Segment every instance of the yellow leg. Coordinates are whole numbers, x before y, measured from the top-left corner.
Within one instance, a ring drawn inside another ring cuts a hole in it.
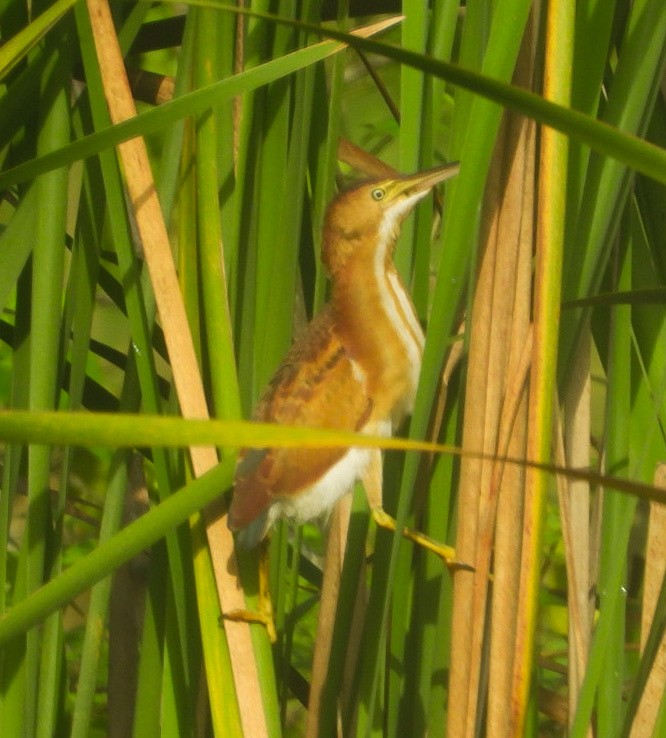
[[[455,549],[452,547],[437,541],[425,534],[420,532],[404,528],[401,534],[406,538],[428,550],[440,557],[447,567],[454,569],[475,570],[472,566],[457,559]],[[397,526],[395,519],[387,513],[380,507],[376,507],[372,509],[372,515],[377,525],[391,531],[396,532]]]
[[[381,451],[373,450],[371,460],[362,477],[364,487],[373,518],[378,526],[395,532],[397,528],[395,519],[385,512],[382,506],[382,468]],[[425,534],[405,528],[402,532],[403,536],[439,556],[449,568],[458,569],[473,570],[473,567],[457,559],[455,550],[451,547],[436,541]]]
[[[268,572],[269,568],[268,547],[268,541],[266,540],[261,543],[258,574],[258,607],[256,611],[236,610],[223,614],[222,618],[236,622],[240,621],[263,624],[266,629],[272,644],[278,640],[274,622],[272,600],[270,594]]]

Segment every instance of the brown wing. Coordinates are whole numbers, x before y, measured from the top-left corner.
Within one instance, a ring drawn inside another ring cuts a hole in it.
[[[372,402],[366,392],[365,383],[335,332],[330,313],[326,310],[312,321],[304,333],[293,346],[273,378],[253,414],[253,420],[301,426],[324,427],[341,430],[359,430],[371,414]],[[229,514],[229,524],[232,530],[243,528],[267,509],[275,496],[291,496],[310,486],[344,455],[346,449],[272,449],[244,450],[241,454],[236,473],[234,496]]]

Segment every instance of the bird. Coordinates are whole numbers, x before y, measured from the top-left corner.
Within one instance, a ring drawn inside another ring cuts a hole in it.
[[[364,181],[337,195],[328,206],[324,219],[321,257],[331,283],[330,300],[295,340],[255,408],[251,418],[259,422],[334,429],[389,437],[413,409],[425,339],[415,308],[394,263],[394,253],[404,219],[433,187],[458,173],[457,161],[409,175],[398,175]],[[356,448],[279,448],[243,449],[239,455],[227,523],[239,546],[246,549],[257,546],[277,521],[284,518],[298,524],[324,517],[356,481],[362,481],[373,517],[382,526],[395,529],[394,521],[382,508],[382,461],[380,449]],[[436,550],[445,560],[455,562],[453,549],[445,546]]]

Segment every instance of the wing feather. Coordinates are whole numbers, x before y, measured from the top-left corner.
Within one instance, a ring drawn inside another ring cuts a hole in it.
[[[353,431],[362,428],[372,412],[372,400],[368,395],[364,376],[336,334],[330,312],[325,310],[310,324],[301,338],[296,342],[275,374],[253,414],[256,421]],[[247,525],[263,513],[275,498],[293,495],[313,484],[346,453],[346,449],[291,449],[242,450],[237,468],[234,495],[228,521],[233,531]]]

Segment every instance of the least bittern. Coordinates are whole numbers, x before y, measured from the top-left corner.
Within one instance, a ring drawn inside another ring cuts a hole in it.
[[[458,173],[457,162],[408,176],[368,181],[340,194],[328,207],[324,224],[322,258],[332,281],[331,300],[292,346],[253,413],[256,421],[344,430],[376,435],[389,435],[412,410],[421,366],[424,336],[413,305],[392,259],[403,220],[432,187]],[[301,523],[325,514],[360,479],[363,483],[376,522],[386,527],[393,527],[391,518],[382,510],[382,475],[381,452],[377,449],[302,449],[266,448],[243,450],[238,463],[234,493],[228,520],[240,546],[251,547],[260,542],[279,517]],[[434,547],[451,564],[454,553],[449,547]],[[429,547],[429,540],[416,536]]]

